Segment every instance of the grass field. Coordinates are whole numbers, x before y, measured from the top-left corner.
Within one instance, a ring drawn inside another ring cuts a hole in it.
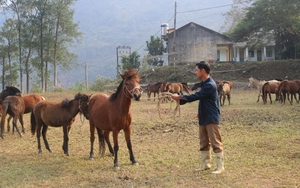
[[[133,151],[140,166],[131,166],[123,132],[119,133],[119,162],[120,170],[116,172],[113,169],[113,158],[109,153],[107,148],[104,158],[98,155],[98,140],[95,141],[95,155],[94,160],[88,160],[90,149],[89,134],[89,124],[87,120],[82,122],[78,114],[70,132],[69,151],[71,156],[64,156],[62,149],[63,133],[61,128],[48,128],[48,140],[53,152],[49,153],[42,144],[43,154],[38,153],[36,137],[31,135],[30,131],[29,114],[24,115],[26,132],[21,138],[18,134],[4,133],[5,138],[0,140],[0,187],[113,187],[204,187],[208,188],[229,187],[240,188],[251,187],[255,188],[278,187],[300,187],[300,127],[299,120],[300,104],[287,104],[283,105],[276,103],[263,105],[261,101],[256,104],[257,96],[256,90],[232,90],[232,98],[230,107],[225,101],[225,106],[221,107],[221,128],[223,137],[225,164],[225,171],[221,174],[215,175],[207,171],[200,173],[193,172],[200,164],[200,158],[198,132],[196,115],[198,102],[191,103],[181,106],[175,117],[167,117],[163,122],[158,113],[157,101],[147,101],[145,93],[141,101],[133,101],[131,109],[133,115],[132,130],[132,139]],[[43,94],[47,99],[59,102],[66,98],[72,99],[76,93],[47,93]],[[212,168],[215,168],[215,162],[212,161]]]

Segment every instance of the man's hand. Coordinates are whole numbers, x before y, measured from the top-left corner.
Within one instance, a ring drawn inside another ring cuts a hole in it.
[[[172,99],[176,100],[180,100],[182,98],[177,94],[173,94],[171,95]]]

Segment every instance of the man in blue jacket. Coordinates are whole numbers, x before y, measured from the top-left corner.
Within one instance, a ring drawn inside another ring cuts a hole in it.
[[[202,81],[200,90],[193,94],[188,95],[184,95],[172,94],[172,98],[175,100],[179,100],[181,106],[187,102],[191,102],[199,100],[198,111],[199,128],[200,146],[201,157],[202,165],[195,171],[203,171],[211,168],[210,159],[210,146],[211,146],[216,157],[216,169],[211,172],[215,174],[221,173],[224,169],[223,146],[221,137],[220,124],[220,109],[218,97],[217,86],[214,80],[210,76],[210,65],[206,62],[202,61],[199,63],[197,63],[195,68],[196,76]]]

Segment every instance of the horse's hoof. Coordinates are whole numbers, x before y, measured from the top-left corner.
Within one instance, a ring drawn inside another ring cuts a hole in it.
[[[94,160],[94,158],[92,157],[87,158],[90,160]]]
[[[132,163],[133,166],[139,166],[139,163],[135,162],[136,163]]]
[[[65,153],[66,156],[69,156],[69,153]]]
[[[115,166],[114,169],[115,173],[116,172],[120,169],[118,166]]]

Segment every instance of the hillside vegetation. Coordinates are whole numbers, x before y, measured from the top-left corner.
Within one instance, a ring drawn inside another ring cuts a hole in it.
[[[282,60],[278,61],[251,62],[233,62],[219,63],[211,64],[211,73],[212,77],[216,80],[226,80],[240,82],[248,82],[248,78],[251,76],[261,80],[280,79],[290,79],[288,80],[296,79],[300,79],[300,60]],[[152,70],[148,70],[140,73],[142,79],[143,79],[141,83],[153,83],[162,81],[175,82],[199,82],[194,73],[195,64],[189,64],[191,65],[179,66],[171,66],[159,67]]]

